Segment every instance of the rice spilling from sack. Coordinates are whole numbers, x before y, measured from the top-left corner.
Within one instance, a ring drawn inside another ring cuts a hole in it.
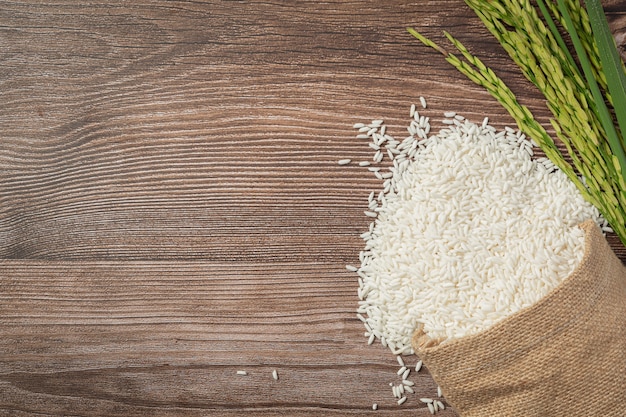
[[[429,137],[430,121],[411,106],[410,136],[399,142],[387,134],[385,125],[379,120],[355,126],[377,151],[373,162],[380,162],[381,154],[393,159],[393,165],[388,168],[368,167],[383,183],[383,192],[370,194],[367,215],[375,219],[364,234],[365,248],[360,254],[361,267],[353,268],[359,276],[359,317],[365,324],[370,343],[377,338],[396,354],[411,353],[410,339],[418,324],[433,339],[452,339],[478,333],[516,312],[535,303],[562,282],[579,264],[584,253],[584,235],[578,224],[591,218],[605,230],[610,230],[596,208],[585,201],[571,181],[545,158],[533,158],[533,143],[522,134],[509,128],[499,132],[484,120],[482,124],[475,124],[454,113],[446,113],[443,122],[447,128]]]

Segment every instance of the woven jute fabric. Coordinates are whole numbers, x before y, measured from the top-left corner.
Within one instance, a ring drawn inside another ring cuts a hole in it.
[[[443,342],[430,339],[419,329],[415,332],[412,342],[414,349],[441,388],[448,403],[454,406],[463,417],[515,417],[548,416],[553,417],[626,416],[626,269],[612,251],[603,235],[592,220],[579,225],[585,232],[585,253],[581,262],[571,275],[550,293],[532,306],[510,316],[479,334]]]

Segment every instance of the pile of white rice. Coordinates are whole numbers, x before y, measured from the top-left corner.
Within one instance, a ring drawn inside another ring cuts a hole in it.
[[[365,323],[370,344],[377,338],[396,354],[413,353],[410,343],[411,337],[418,324],[422,324],[426,334],[433,338],[458,338],[479,332],[510,315],[538,301],[570,274],[580,261],[584,252],[584,234],[577,224],[592,218],[605,230],[610,230],[595,207],[585,201],[572,183],[545,158],[533,159],[533,144],[520,133],[509,128],[498,132],[485,120],[480,124],[475,124],[454,113],[446,113],[443,122],[447,126],[434,136],[429,136],[430,122],[412,106],[408,137],[399,142],[387,134],[385,125],[379,120],[366,124],[356,124],[360,137],[371,141],[370,146],[375,150],[374,165],[392,158],[394,164],[387,168],[372,167],[366,160],[358,165],[365,166],[383,181],[382,192],[370,194],[367,215],[375,219],[364,235],[365,247],[360,254],[361,267],[346,266],[359,275],[359,298],[358,317]]]

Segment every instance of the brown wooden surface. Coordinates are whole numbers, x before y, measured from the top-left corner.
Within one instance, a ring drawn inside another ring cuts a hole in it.
[[[496,43],[460,0],[422,1],[95,1],[10,1],[0,6],[0,416],[54,415],[109,416],[364,415],[378,402],[380,415],[430,415],[418,398],[435,395],[436,386],[425,371],[412,377],[419,393],[397,407],[387,383],[397,381],[397,363],[389,351],[378,344],[367,346],[361,323],[355,318],[357,280],[343,265],[357,262],[362,243],[358,236],[369,224],[363,213],[369,192],[381,184],[362,167],[337,165],[338,158],[367,159],[373,154],[365,142],[354,139],[353,122],[385,118],[389,133],[403,138],[410,105],[423,95],[435,130],[443,110],[454,110],[477,122],[487,115],[498,128],[513,122],[489,95],[463,78],[438,55],[410,38],[403,28],[413,25],[440,42],[442,29],[452,32],[503,77],[542,120],[549,115]],[[606,1],[615,33],[623,32],[626,6]],[[626,252],[613,236],[610,241],[623,260]],[[273,368],[279,370],[279,382],[270,378]],[[236,376],[236,370],[247,370],[249,376]],[[440,416],[456,416],[450,408]]]

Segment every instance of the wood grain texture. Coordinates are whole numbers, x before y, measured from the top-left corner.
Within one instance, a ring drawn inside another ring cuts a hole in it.
[[[435,395],[436,387],[426,372],[413,376],[418,394],[401,407],[396,406],[388,383],[396,380],[397,363],[386,348],[365,345],[361,323],[355,318],[357,281],[343,266],[357,261],[362,242],[358,236],[369,224],[363,213],[369,191],[380,189],[380,182],[357,166],[338,167],[337,159],[366,160],[373,156],[367,144],[354,138],[352,123],[383,117],[391,134],[403,138],[410,105],[424,95],[435,130],[443,110],[454,110],[477,122],[488,116],[497,128],[514,123],[488,94],[465,79],[437,55],[410,38],[404,28],[412,25],[439,42],[443,40],[442,30],[449,30],[497,71],[541,121],[550,116],[541,101],[500,48],[460,0],[374,2],[365,0],[329,1],[67,1],[3,1],[0,12],[0,416],[65,415],[96,416],[363,415],[377,401],[382,415],[430,415],[417,398]],[[606,1],[614,32],[624,33],[624,2]],[[609,241],[623,260],[626,252],[613,235]],[[279,369],[280,381],[272,381],[271,370]],[[248,370],[249,376],[236,376],[238,369]],[[457,415],[449,408],[441,416]]]
[[[379,345],[366,346],[361,323],[353,317],[356,306],[354,280],[342,265],[313,262],[271,264],[149,261],[52,261],[8,260],[0,263],[4,283],[0,346],[0,414],[20,411],[56,415],[235,415],[246,411],[261,415],[360,415],[376,402],[383,414],[406,415],[426,415],[427,411],[414,394],[402,409],[395,404],[388,382],[399,383],[398,366],[390,351]],[[436,396],[436,386],[425,371],[411,377],[420,395]],[[271,378],[274,368],[279,372],[278,382]],[[236,375],[237,370],[247,370],[248,376]]]

